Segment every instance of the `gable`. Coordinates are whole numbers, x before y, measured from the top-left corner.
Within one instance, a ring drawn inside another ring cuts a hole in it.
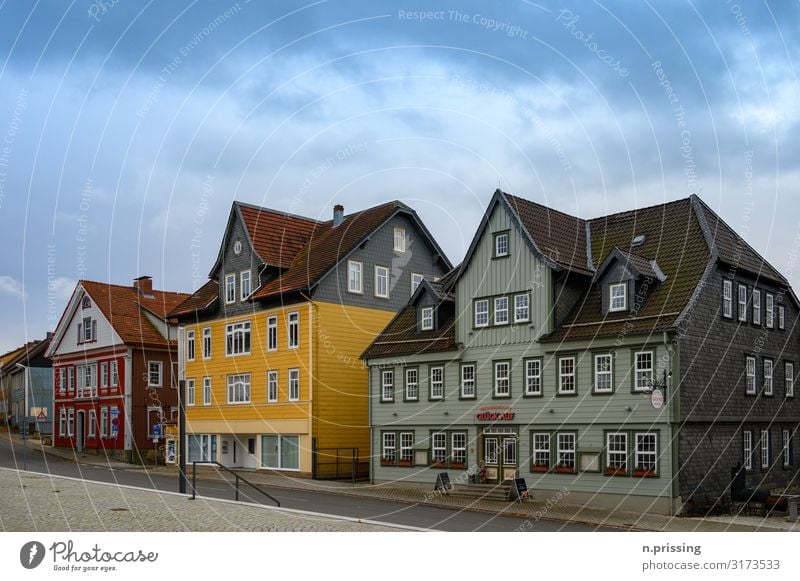
[[[79,283],[73,293],[64,316],[56,328],[49,348],[47,352],[48,357],[57,356],[89,349],[97,349],[123,344],[122,340],[93,299]],[[96,340],[90,343],[82,343],[78,341],[78,333],[79,325],[83,325],[85,319],[90,319],[96,323]],[[84,308],[84,297],[89,298],[89,308]]]

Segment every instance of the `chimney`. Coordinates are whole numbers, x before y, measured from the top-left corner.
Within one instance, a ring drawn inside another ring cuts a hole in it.
[[[140,295],[152,295],[152,277],[148,276],[140,276],[134,280],[133,287],[138,290]]]
[[[338,204],[334,206],[333,221],[333,226],[336,227],[340,225],[343,221],[344,215],[344,208],[342,204]]]

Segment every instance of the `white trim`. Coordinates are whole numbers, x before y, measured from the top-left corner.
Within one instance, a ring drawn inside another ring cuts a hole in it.
[[[413,294],[422,282],[424,279],[424,275],[419,273],[412,272],[410,276],[411,276],[411,294]],[[418,278],[419,280],[415,282],[415,278]]]
[[[299,349],[300,345],[300,316],[299,311],[293,311],[288,313],[286,318],[287,324],[287,349],[294,350]],[[294,325],[296,332],[294,333],[296,341],[296,344],[292,344],[292,328]],[[295,316],[295,321],[291,320],[293,316]]]
[[[225,279],[224,294],[225,304],[232,304],[236,302],[236,273],[232,274],[226,274]],[[233,299],[229,300],[229,282],[231,279],[233,282]]]
[[[163,362],[159,361],[147,360],[147,383],[148,387],[155,388],[159,388],[163,387],[164,380],[163,371]],[[152,376],[151,366],[155,364],[158,366],[158,383],[151,382]]]
[[[299,368],[289,368],[288,371],[288,378],[287,389],[288,401],[293,402],[300,401],[300,387],[301,381]],[[293,382],[295,383],[297,392],[293,398],[292,392],[292,388]]]
[[[278,402],[279,398],[279,370],[267,370],[267,403],[274,403]],[[274,384],[274,397],[271,397],[270,389]]]
[[[399,227],[393,227],[393,250],[396,252],[405,253],[407,250],[407,234],[405,228]],[[402,233],[401,244],[398,248],[398,238],[397,233]]]
[[[349,260],[347,262],[347,286],[348,292],[355,294],[363,294],[364,281],[363,278],[363,263],[359,261]],[[357,266],[358,275],[357,280],[354,281],[350,274],[356,272],[352,269]],[[357,288],[351,283],[358,282]]]
[[[252,286],[252,274],[250,270],[240,271],[239,281],[240,283],[240,300],[243,301],[247,299],[253,291]],[[245,275],[247,275],[247,281],[248,291],[245,295]]]
[[[623,281],[622,283],[616,283],[609,285],[609,312],[618,312],[627,310],[628,301],[627,297],[628,283]],[[622,306],[614,307],[614,299],[622,298],[623,302]],[[622,289],[622,295],[614,297],[614,290]]]
[[[374,296],[378,298],[389,298],[389,283],[390,273],[389,268],[381,265],[375,265],[374,270]],[[383,294],[379,293],[379,272],[383,272],[385,279],[385,293]]]
[[[278,349],[278,343],[279,339],[278,334],[278,315],[271,315],[267,317],[266,325],[267,323],[267,352],[276,352]],[[270,334],[274,329],[274,345],[272,342]]]
[[[514,311],[514,323],[521,323],[530,321],[530,297],[528,293],[515,294],[514,296],[513,305]],[[520,308],[517,303],[517,300],[521,298],[526,299],[525,310],[526,315],[524,318],[518,317],[518,313]]]
[[[421,310],[421,330],[425,331],[429,330],[433,330],[434,326],[433,321],[433,307],[423,307]]]

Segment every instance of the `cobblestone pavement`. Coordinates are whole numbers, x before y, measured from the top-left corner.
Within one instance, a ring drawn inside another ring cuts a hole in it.
[[[0,530],[7,532],[30,531],[119,531],[146,532],[195,531],[245,531],[249,532],[270,531],[293,532],[375,532],[404,530],[398,527],[386,526],[334,517],[246,504],[204,499],[191,500],[181,495],[76,480],[69,478],[38,475],[9,469],[0,469]]]

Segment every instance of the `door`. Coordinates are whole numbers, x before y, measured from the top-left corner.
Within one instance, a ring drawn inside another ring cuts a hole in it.
[[[515,479],[517,474],[517,440],[516,436],[503,438],[502,459],[502,473],[501,471],[502,480],[506,481]]]
[[[516,435],[488,435],[484,437],[484,455],[485,475],[487,483],[498,483],[516,478],[517,472],[517,447],[518,439]]]
[[[484,438],[484,455],[485,473],[487,482],[497,482],[499,473],[498,442],[498,438],[493,436]]]

